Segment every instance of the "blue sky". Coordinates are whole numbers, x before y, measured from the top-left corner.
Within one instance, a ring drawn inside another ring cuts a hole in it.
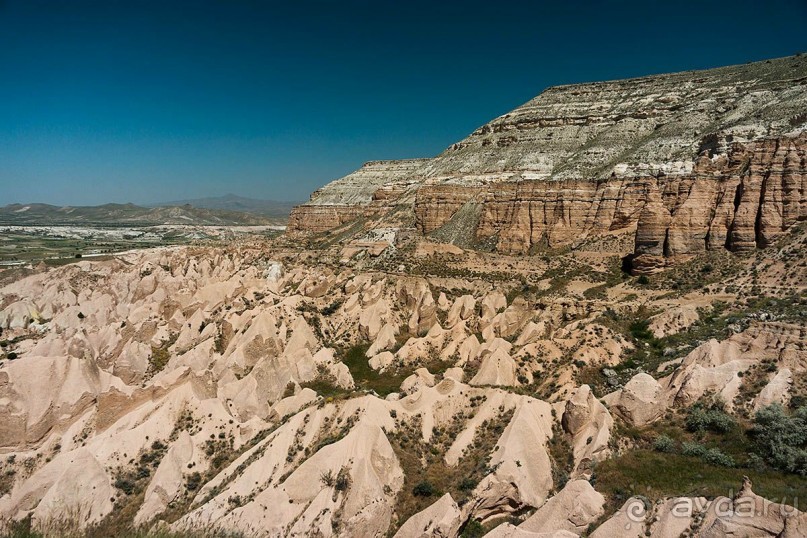
[[[236,193],[248,197],[299,201],[319,186],[354,169],[367,160],[433,156],[489,120],[521,104],[552,85],[719,66],[788,55],[807,50],[807,0],[689,2],[685,1],[485,2],[418,1],[262,2],[243,0],[193,1],[74,1],[0,0],[0,204],[37,201],[57,204],[142,203]]]

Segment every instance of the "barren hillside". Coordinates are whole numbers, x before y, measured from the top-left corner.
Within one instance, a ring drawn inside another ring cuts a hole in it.
[[[804,184],[807,59],[794,57],[716,70],[555,88],[489,124],[434,159],[376,161],[318,191],[291,216],[292,232],[276,238],[235,234],[222,246],[148,248],[52,267],[41,264],[0,270],[0,532],[10,536],[307,537],[311,536],[515,538],[732,536],[793,538],[807,535],[807,515],[797,501],[807,497],[807,273]]]

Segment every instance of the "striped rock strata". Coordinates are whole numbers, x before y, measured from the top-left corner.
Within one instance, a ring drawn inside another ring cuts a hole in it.
[[[292,211],[289,232],[325,232],[361,218],[407,228],[466,246],[483,243],[505,253],[527,253],[547,247],[574,246],[615,231],[635,236],[634,269],[649,272],[678,258],[711,249],[745,250],[765,246],[797,221],[807,218],[805,187],[807,165],[807,57],[797,56],[737,66],[624,80],[552,87],[522,106],[486,124],[433,159],[370,162],[357,171],[314,192],[310,201]]]

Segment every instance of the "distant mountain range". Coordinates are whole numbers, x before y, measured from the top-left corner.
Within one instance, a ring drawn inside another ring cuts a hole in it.
[[[148,204],[149,207],[183,206],[188,205],[198,208],[243,212],[266,217],[272,219],[279,219],[285,222],[294,206],[298,205],[303,202],[292,202],[246,198],[233,194],[227,194],[223,196],[174,201],[162,203]]]
[[[288,211],[284,214],[278,210],[273,216],[248,212],[204,207],[196,207],[190,204],[168,205],[147,208],[131,204],[107,204],[95,206],[56,206],[47,204],[33,203],[31,204],[13,204],[0,208],[0,224],[29,225],[133,225],[138,226],[167,224],[210,225],[267,225],[284,224],[288,215]]]

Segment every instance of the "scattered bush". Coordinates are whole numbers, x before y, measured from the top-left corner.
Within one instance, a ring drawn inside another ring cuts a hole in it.
[[[747,463],[747,467],[756,471],[757,472],[762,472],[767,468],[767,464],[765,462],[760,456],[755,453],[751,453],[748,457]]]
[[[701,432],[707,430],[718,433],[726,433],[732,430],[736,425],[735,420],[718,407],[706,408],[697,404],[690,409],[686,418],[685,423],[687,430],[691,432]]]
[[[412,491],[413,495],[425,497],[429,497],[436,494],[436,488],[428,481],[423,481],[414,486]]]
[[[334,489],[337,491],[345,491],[349,488],[350,484],[350,477],[348,469],[346,467],[342,467],[336,477],[334,484]]]
[[[682,445],[682,454],[690,456],[699,456],[704,453],[705,447],[699,443],[689,442],[684,442]]]
[[[466,525],[462,531],[460,535],[461,538],[478,538],[483,537],[486,533],[485,529],[481,523],[475,519],[471,519]]]
[[[735,466],[735,462],[733,458],[716,448],[712,448],[707,450],[703,457],[706,462],[713,465],[730,468]]]
[[[343,305],[341,300],[337,300],[322,309],[321,314],[325,316],[329,316],[337,312],[339,308]]]
[[[630,326],[629,329],[631,336],[639,340],[653,340],[654,336],[649,327],[649,321],[645,319],[635,320]]]
[[[163,370],[167,364],[170,358],[170,354],[167,345],[163,345],[159,347],[152,346],[152,353],[149,359],[149,370],[153,373]]]
[[[688,456],[693,456],[701,458],[706,462],[712,465],[727,467],[734,467],[735,463],[732,457],[725,454],[716,448],[708,448],[698,443],[690,442],[684,442],[682,445],[682,454]]]
[[[186,489],[189,491],[193,491],[197,490],[200,486],[202,481],[202,475],[198,472],[192,472],[186,479]]]
[[[657,436],[654,442],[654,449],[659,452],[669,453],[673,453],[676,447],[676,443],[673,439],[666,435],[661,435]]]
[[[124,494],[129,495],[134,491],[135,485],[132,481],[122,477],[118,477],[113,483],[114,487],[122,491]]]
[[[281,398],[285,398],[293,396],[295,393],[295,382],[291,381],[287,383]]]
[[[646,275],[642,275],[638,277],[637,282],[640,285],[644,286],[649,284],[650,282],[649,278]]]
[[[320,474],[320,479],[322,483],[325,487],[334,487],[336,482],[336,478],[332,470],[330,469]]]
[[[798,408],[792,415],[788,415],[780,404],[773,404],[757,411],[751,433],[755,440],[758,455],[772,466],[787,472],[807,475],[807,406]]]

